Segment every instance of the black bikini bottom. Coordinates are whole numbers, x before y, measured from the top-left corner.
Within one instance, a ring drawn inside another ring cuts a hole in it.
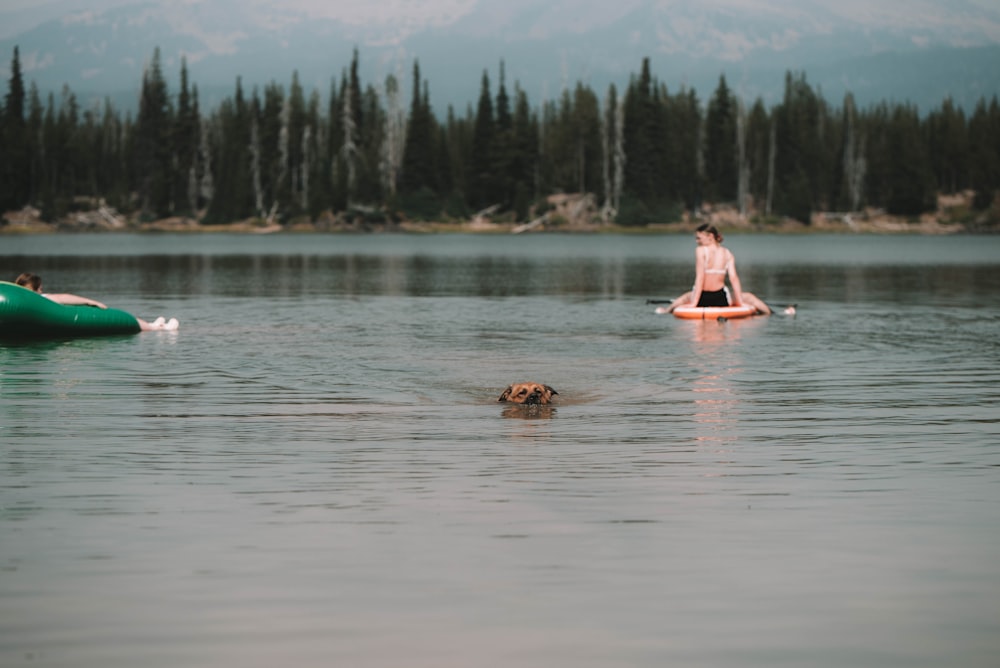
[[[717,291],[703,291],[697,305],[699,307],[724,307],[729,306],[727,291],[724,288]]]

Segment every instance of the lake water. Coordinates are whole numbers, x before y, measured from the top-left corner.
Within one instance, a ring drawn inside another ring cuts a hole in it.
[[[799,315],[724,322],[688,322],[654,314],[647,300],[686,291],[694,274],[691,236],[419,236],[0,236],[0,278],[33,270],[51,291],[85,294],[148,319],[177,316],[181,330],[88,340],[0,346],[0,665],[69,667],[316,666],[449,668],[797,667],[996,667],[1000,642],[1000,236],[730,236],[725,243],[735,252],[744,286],[774,304],[796,302]],[[508,382],[543,381],[559,391],[555,407],[529,410],[495,402]]]

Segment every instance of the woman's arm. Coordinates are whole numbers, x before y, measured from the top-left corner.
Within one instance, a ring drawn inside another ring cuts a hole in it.
[[[57,303],[65,305],[81,305],[92,306],[103,309],[109,308],[104,303],[80,296],[66,293],[60,294],[44,294],[45,297]]]
[[[705,268],[707,253],[703,253],[697,252],[702,249],[700,247],[696,249],[696,276],[694,286],[691,291],[690,306],[697,306],[703,290],[705,275]]]
[[[735,258],[730,251],[727,265],[728,269],[728,276],[733,292],[734,306],[738,306],[743,304],[742,291],[742,287],[735,265]]]

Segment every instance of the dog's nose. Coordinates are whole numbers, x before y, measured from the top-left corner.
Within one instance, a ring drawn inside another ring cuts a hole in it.
[[[525,401],[526,404],[540,404],[541,394],[534,392],[527,397]]]

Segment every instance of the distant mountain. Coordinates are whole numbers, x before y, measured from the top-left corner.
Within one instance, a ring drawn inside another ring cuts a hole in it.
[[[668,0],[425,0],[421,3],[381,0],[370,3],[320,3],[304,0],[272,3],[261,0],[162,0],[126,4],[126,0],[92,0],[93,9],[42,22],[0,39],[0,68],[6,81],[14,46],[19,45],[24,76],[46,93],[67,86],[83,101],[108,97],[122,108],[134,107],[144,66],[158,45],[167,81],[176,87],[182,54],[186,55],[190,77],[207,107],[232,93],[238,75],[246,90],[274,81],[287,86],[296,70],[303,85],[325,96],[358,51],[364,83],[375,85],[395,73],[409,89],[413,59],[418,59],[439,114],[452,104],[460,114],[478,98],[482,73],[487,70],[495,93],[502,60],[508,87],[521,86],[534,107],[582,81],[602,96],[611,83],[623,90],[648,56],[657,79],[671,90],[693,87],[705,102],[724,73],[730,88],[750,100],[760,97],[771,105],[781,99],[786,71],[802,72],[830,103],[838,105],[849,89],[863,107],[880,101],[914,103],[923,111],[937,107],[947,95],[969,110],[980,98],[1000,95],[1000,7],[994,2],[970,0],[867,0],[777,2],[773,0],[702,0],[697,3]],[[51,0],[36,7],[29,3],[15,15],[21,23],[66,4]]]

